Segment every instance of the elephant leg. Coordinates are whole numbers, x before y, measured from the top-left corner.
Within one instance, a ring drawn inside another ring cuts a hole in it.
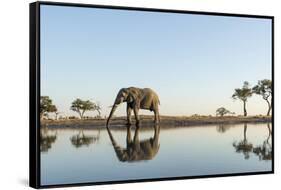
[[[155,124],[158,124],[159,122],[159,114],[157,110],[154,110],[154,120]]]
[[[137,127],[138,126],[140,121],[139,120],[138,110],[139,111],[137,108],[134,108],[134,112],[136,123]]]
[[[160,130],[160,126],[156,124],[154,127],[154,131],[153,142],[153,147],[157,147],[158,146],[159,136]]]
[[[131,127],[129,126],[127,126],[127,140],[126,138],[127,142],[127,146],[128,145],[132,142],[131,133]]]
[[[131,125],[131,112],[132,110],[128,104],[127,106],[127,125]]]
[[[135,151],[138,152],[140,151],[141,147],[140,148],[139,134],[139,127],[137,127],[135,131],[133,142]]]

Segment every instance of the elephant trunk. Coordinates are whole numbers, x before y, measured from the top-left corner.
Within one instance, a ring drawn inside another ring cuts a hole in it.
[[[125,149],[120,147],[115,140],[109,128],[107,126],[107,131],[109,136],[115,152],[119,160],[123,162],[126,161],[127,161],[128,156],[126,151]]]
[[[114,104],[112,108],[108,118],[107,121],[106,126],[108,126],[109,122],[117,107],[117,104]]]
[[[118,146],[109,128],[107,126],[107,131],[110,138],[111,142],[114,147]]]

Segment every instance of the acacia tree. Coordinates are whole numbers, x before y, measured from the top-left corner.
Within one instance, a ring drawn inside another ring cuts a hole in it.
[[[218,115],[222,117],[227,114],[235,114],[235,113],[230,111],[223,107],[221,107],[216,110],[216,115]]]
[[[49,112],[53,112],[55,115],[55,119],[57,120],[58,119],[58,115],[59,113],[57,107],[55,105],[51,105],[49,111]]]
[[[95,109],[98,113],[99,118],[101,114],[101,106],[99,102],[97,102],[94,106],[94,111]]]
[[[242,101],[243,102],[243,106],[244,116],[247,116],[246,103],[249,97],[251,97],[253,92],[252,93],[252,89],[249,87],[249,83],[246,81],[245,81],[242,88],[236,88],[234,94],[232,96],[233,99],[236,100],[238,99]]]
[[[40,118],[42,118],[42,117],[50,112],[57,112],[57,108],[56,107],[52,102],[52,100],[48,97],[50,96],[41,96],[40,99]]]
[[[54,105],[53,104],[50,108],[49,112],[55,113],[55,118],[57,121],[57,117],[59,113],[56,106]]]
[[[258,94],[256,95],[261,95],[263,99],[267,102],[268,106],[267,116],[269,116],[272,108],[272,81],[267,79],[263,79],[265,80],[260,80],[257,85],[253,87],[253,93]]]
[[[73,111],[77,112],[82,120],[84,116],[84,113],[87,111],[93,111],[97,110],[99,114],[101,109],[99,104],[96,104],[89,100],[87,100],[85,101],[78,98],[77,99],[73,101],[71,107],[69,108]]]

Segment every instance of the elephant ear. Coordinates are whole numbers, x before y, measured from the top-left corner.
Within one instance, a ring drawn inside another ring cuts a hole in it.
[[[128,102],[131,103],[135,101],[136,97],[134,97],[134,95],[130,93],[129,92],[128,98]]]
[[[131,90],[130,92],[129,90],[128,98],[128,102],[133,103],[134,101],[134,103],[138,108],[140,104],[140,97],[138,96],[138,92],[133,90]]]

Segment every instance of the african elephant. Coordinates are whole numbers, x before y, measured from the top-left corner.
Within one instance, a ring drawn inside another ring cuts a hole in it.
[[[154,122],[157,123],[160,121],[159,112],[159,108],[157,107],[161,104],[160,103],[158,96],[152,89],[148,88],[142,88],[144,89],[133,87],[131,87],[127,88],[123,88],[119,90],[109,116],[107,120],[106,126],[108,126],[110,120],[113,114],[117,107],[120,103],[127,102],[127,124],[130,125],[131,123],[131,112],[133,109],[136,121],[136,125],[140,124],[139,123],[139,118],[138,113],[139,109],[144,109],[149,110],[154,112]]]
[[[145,160],[149,160],[153,159],[158,152],[160,147],[159,142],[160,127],[156,125],[154,129],[154,136],[151,138],[144,140],[139,140],[139,127],[136,127],[135,133],[132,141],[131,132],[131,126],[127,126],[127,127],[126,148],[120,147],[115,140],[108,126],[107,130],[112,144],[116,154],[117,158],[122,162],[135,162]]]

